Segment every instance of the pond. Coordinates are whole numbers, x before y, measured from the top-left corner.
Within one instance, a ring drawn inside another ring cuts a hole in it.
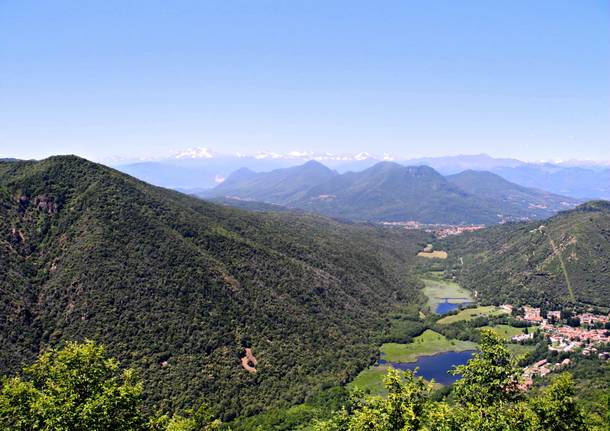
[[[445,302],[439,303],[435,311],[437,314],[442,315],[454,310],[456,310],[464,306],[471,304],[472,302],[468,301],[468,298],[443,298]],[[463,300],[463,302],[457,303],[450,303],[448,299],[457,300]]]
[[[423,356],[419,356],[415,362],[403,363],[390,363],[394,368],[404,370],[412,370],[419,368],[417,375],[424,377],[424,379],[429,380],[433,379],[438,383],[445,385],[450,385],[461,377],[458,375],[453,375],[448,373],[454,366],[466,364],[473,354],[475,350],[469,350],[458,352],[444,352],[433,355]],[[387,361],[380,359],[378,364],[388,364]]]

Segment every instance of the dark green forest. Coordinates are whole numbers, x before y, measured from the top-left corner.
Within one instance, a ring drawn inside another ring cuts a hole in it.
[[[36,162],[0,162],[0,289],[2,293],[0,370],[11,374],[49,347],[87,338],[108,346],[109,353],[142,373],[145,408],[170,410],[195,406],[202,399],[225,420],[302,402],[322,390],[348,381],[373,359],[377,351],[376,338],[390,327],[389,313],[399,313],[406,303],[420,301],[419,284],[410,274],[410,263],[417,251],[428,239],[426,234],[384,230],[370,226],[343,225],[329,220],[306,215],[247,212],[210,203],[143,183],[114,170],[70,155]],[[251,348],[258,361],[256,374],[248,372],[240,366],[245,348]]]

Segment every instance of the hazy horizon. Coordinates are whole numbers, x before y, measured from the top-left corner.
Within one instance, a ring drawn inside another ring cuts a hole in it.
[[[167,3],[101,1],[82,9],[65,0],[51,3],[20,2],[0,5],[0,92],[0,157],[41,158],[54,154],[76,154],[95,161],[161,159],[191,148],[205,148],[220,154],[241,154],[305,152],[343,154],[369,153],[397,159],[478,154],[529,161],[585,160],[607,161],[610,138],[610,31],[610,9],[607,2],[473,2],[438,2],[433,5],[410,2],[389,2],[381,6],[363,2],[292,3],[287,4],[236,2],[216,4],[186,1]]]
[[[261,151],[226,153],[217,152],[209,148],[196,147],[177,150],[172,150],[160,155],[148,155],[144,154],[133,156],[114,155],[96,158],[74,152],[54,152],[38,157],[16,157],[12,154],[0,152],[0,159],[40,160],[53,156],[62,156],[73,155],[111,166],[119,166],[138,163],[153,162],[201,162],[225,159],[271,161],[281,161],[296,165],[312,160],[322,163],[336,164],[343,162],[383,161],[404,162],[426,160],[468,160],[473,161],[479,158],[483,161],[507,161],[520,162],[528,164],[552,164],[572,166],[610,166],[610,158],[596,160],[580,158],[568,159],[526,159],[515,157],[500,157],[493,154],[483,153],[472,154],[460,153],[435,156],[401,156],[388,153],[379,154],[374,152],[341,153],[303,151],[289,151],[280,153],[268,151]]]

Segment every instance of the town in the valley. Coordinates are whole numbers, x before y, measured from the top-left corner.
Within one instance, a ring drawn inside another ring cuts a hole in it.
[[[517,319],[524,321],[536,327],[541,335],[547,340],[549,350],[559,352],[570,352],[589,357],[596,356],[601,360],[610,360],[610,315],[598,314],[588,312],[577,314],[567,311],[554,310],[548,311],[543,311],[539,308],[524,305],[516,316]],[[552,372],[562,370],[570,366],[572,362],[570,358],[565,358],[555,363],[551,363],[546,358],[524,368],[522,385],[524,389],[531,387],[535,376],[543,377]],[[536,331],[529,331],[526,333],[513,336],[510,341],[521,343],[526,343],[533,339]],[[511,304],[505,304],[500,307],[510,314],[514,314],[515,307]]]

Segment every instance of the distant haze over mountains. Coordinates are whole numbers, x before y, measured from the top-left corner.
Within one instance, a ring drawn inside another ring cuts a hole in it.
[[[388,154],[376,155],[364,152],[353,154],[340,154],[294,151],[285,153],[263,152],[249,154],[224,155],[205,148],[192,148],[176,152],[172,157],[160,160],[126,163],[113,162],[111,165],[124,172],[156,185],[177,189],[191,194],[215,187],[235,171],[241,168],[246,168],[255,172],[264,172],[299,165],[309,160],[316,160],[341,174],[350,171],[362,171],[381,161],[393,161],[405,166],[430,166],[443,175],[452,175],[466,170],[489,171],[497,174],[509,181],[522,186],[536,188],[553,193],[580,199],[590,199],[595,198],[610,199],[610,162],[578,161],[547,163],[524,162],[516,159],[506,158],[495,158],[484,154],[421,158],[396,158]]]
[[[257,201],[285,206],[318,213],[337,218],[359,221],[389,222],[408,221],[441,224],[493,224],[506,221],[534,219],[547,217],[559,211],[574,207],[579,202],[573,199],[513,184],[490,172],[471,170],[445,177],[428,166],[406,166],[393,162],[379,162],[365,170],[340,174],[316,161],[310,161],[302,165],[260,173],[244,168],[237,171],[212,190],[199,194],[206,198],[222,198],[227,202],[241,206],[243,201]]]

